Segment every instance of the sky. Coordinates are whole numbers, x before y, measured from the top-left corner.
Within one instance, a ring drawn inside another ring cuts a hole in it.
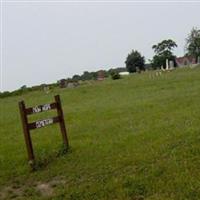
[[[165,39],[172,39],[177,43],[178,47],[174,52],[178,57],[184,54],[185,39],[193,27],[200,28],[200,1],[113,1],[68,1],[60,0],[56,1],[44,0],[1,0],[0,18],[1,28],[1,77],[1,91],[11,91],[19,88],[24,85],[30,86],[55,82],[63,78],[71,77],[75,74],[81,74],[85,71],[96,71],[102,69],[106,69],[120,67],[125,67],[125,61],[128,54],[133,49],[138,50],[141,54],[145,56],[147,62],[154,54],[151,46]]]

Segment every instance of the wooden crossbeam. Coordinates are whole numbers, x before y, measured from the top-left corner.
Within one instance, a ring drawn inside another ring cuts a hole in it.
[[[59,123],[60,127],[60,130],[62,134],[63,143],[66,149],[68,148],[69,144],[68,145],[68,140],[67,133],[65,125],[63,112],[61,104],[60,96],[56,95],[55,97],[54,95],[55,101],[55,102],[47,104],[40,105],[33,107],[26,108],[24,101],[19,102],[19,107],[21,118],[24,135],[26,145],[27,149],[29,163],[30,163],[32,167],[35,160],[35,159],[30,132],[30,130],[32,130],[44,127],[55,123]],[[34,114],[50,110],[51,110],[56,108],[57,112],[57,116],[45,119],[44,119],[29,123],[28,120],[28,115]]]

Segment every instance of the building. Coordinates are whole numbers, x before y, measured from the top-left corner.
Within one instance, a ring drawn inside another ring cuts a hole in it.
[[[196,59],[192,56],[183,56],[185,57],[180,57],[176,58],[176,63],[178,67],[181,67],[191,65],[196,64]]]
[[[99,70],[101,71],[98,71],[97,78],[97,80],[101,81],[105,79],[105,72],[103,70]]]
[[[129,75],[131,73],[127,72],[120,72],[118,73],[122,76]]]

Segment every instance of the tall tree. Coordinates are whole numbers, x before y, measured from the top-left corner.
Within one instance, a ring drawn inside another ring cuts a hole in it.
[[[164,40],[157,44],[152,46],[153,51],[154,49],[155,55],[152,61],[152,66],[155,68],[160,68],[161,66],[166,67],[166,59],[175,61],[175,55],[173,53],[174,48],[178,46],[177,45],[173,40],[169,39],[168,40]]]
[[[128,55],[125,62],[127,70],[131,73],[136,72],[138,70],[144,70],[145,62],[145,60],[143,56],[138,51],[134,50],[131,50],[133,51],[129,54]]]
[[[195,57],[196,58],[196,62],[197,60],[200,55],[200,29],[196,28],[192,28],[191,32],[190,33],[186,39],[186,47],[187,55],[190,55]]]

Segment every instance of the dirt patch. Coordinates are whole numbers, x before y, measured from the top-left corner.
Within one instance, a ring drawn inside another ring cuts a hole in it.
[[[54,188],[61,185],[63,185],[67,182],[61,177],[55,177],[54,179],[50,181],[45,183],[40,183],[42,182],[37,183],[36,188],[37,191],[43,196],[52,196],[54,193]]]
[[[17,197],[22,196],[23,192],[21,189],[22,188],[11,187],[13,186],[8,186],[4,188],[2,188],[4,189],[0,191],[0,199],[4,199],[8,198],[13,199]]]
[[[55,192],[55,188],[62,185],[66,184],[66,182],[63,177],[55,177],[51,180],[46,182],[36,182],[23,185],[17,185],[7,186],[1,189],[0,192],[0,199],[14,199],[18,197],[36,195],[47,197],[49,197],[53,196]]]
[[[42,196],[52,196],[53,194],[53,189],[49,183],[41,183],[37,185],[36,188],[40,193]]]

